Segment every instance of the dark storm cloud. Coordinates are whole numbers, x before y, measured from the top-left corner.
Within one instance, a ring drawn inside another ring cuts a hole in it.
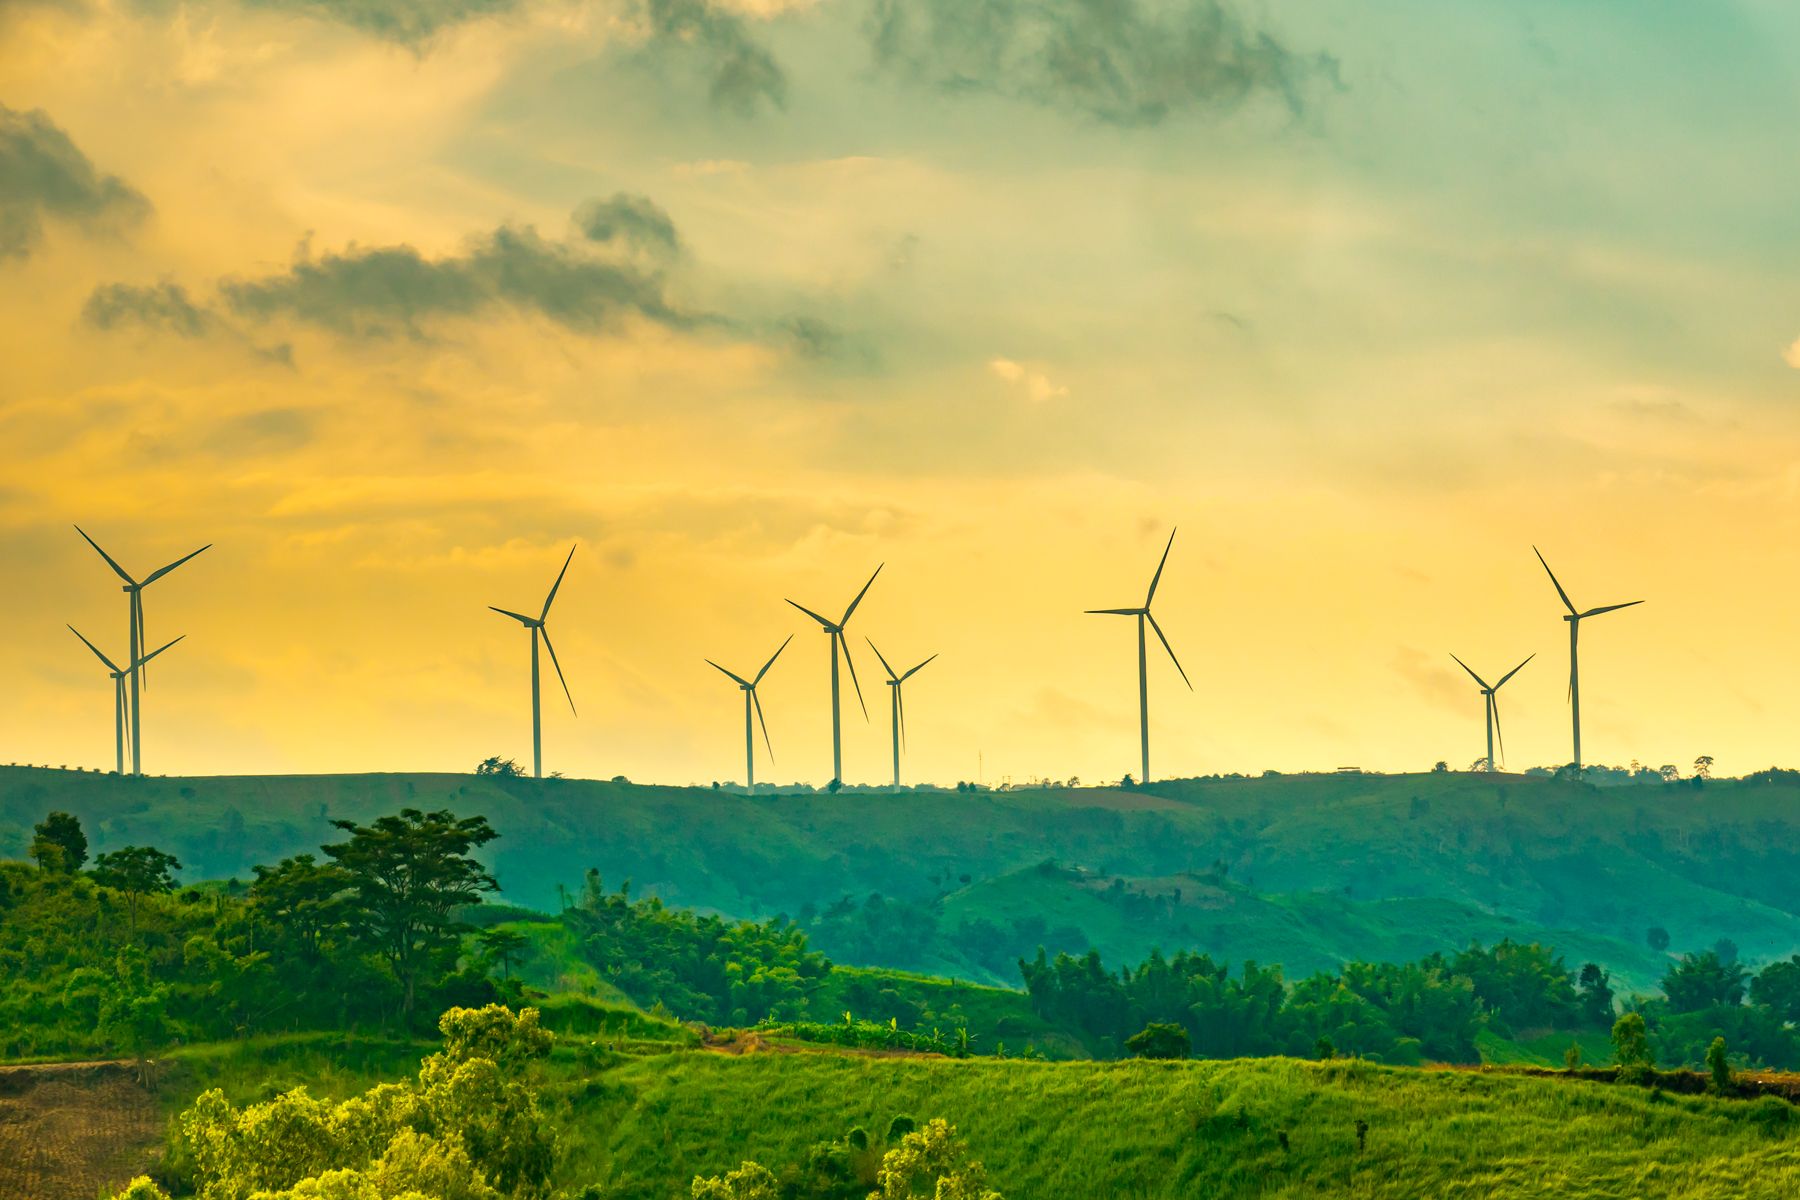
[[[470,316],[501,307],[537,313],[579,332],[606,330],[633,312],[670,327],[689,328],[706,320],[677,310],[666,301],[661,276],[617,263],[593,259],[564,244],[545,240],[529,227],[505,226],[472,242],[463,254],[430,260],[408,245],[367,249],[353,247],[343,253],[300,258],[285,272],[259,279],[222,281],[219,291],[224,304],[236,315],[255,318],[289,317],[351,336],[383,337],[398,333],[420,336],[420,322],[436,316]]]
[[[1257,93],[1280,94],[1293,109],[1301,108],[1302,87],[1315,76],[1335,77],[1335,63],[1327,57],[1306,58],[1295,54],[1268,34],[1251,28],[1217,0],[886,0],[874,0],[866,27],[877,66],[948,91],[989,92],[1077,110],[1120,125],[1153,125],[1185,109],[1232,106]]]
[[[511,11],[517,6],[517,0],[249,0],[251,6],[309,15],[344,24],[389,41],[412,45],[425,40],[445,27],[481,17]]]
[[[748,117],[761,99],[780,109],[786,105],[787,77],[769,50],[752,37],[743,16],[720,8],[707,0],[645,0],[643,14],[652,35],[652,45],[663,50],[685,46],[704,56],[711,76],[709,91],[712,102]]]
[[[138,324],[187,337],[201,337],[217,326],[217,318],[209,311],[192,303],[182,285],[165,282],[152,286],[142,287],[124,284],[100,285],[90,296],[83,309],[83,320],[98,329],[111,330],[130,324]]]
[[[597,243],[630,247],[660,254],[670,254],[679,250],[679,238],[672,220],[666,212],[647,197],[620,192],[606,200],[591,200],[582,205],[574,215],[576,226],[587,239]]]
[[[19,112],[0,105],[0,259],[26,257],[41,242],[45,217],[66,220],[94,228],[139,221],[152,210],[145,197],[116,176],[101,175],[71,139],[41,111]]]

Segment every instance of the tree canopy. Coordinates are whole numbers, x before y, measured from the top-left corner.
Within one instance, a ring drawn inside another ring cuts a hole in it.
[[[404,1013],[411,1014],[419,977],[435,963],[458,956],[461,936],[475,928],[452,918],[455,908],[481,903],[481,893],[500,889],[483,865],[468,856],[469,851],[499,837],[482,815],[459,820],[448,809],[427,813],[410,807],[365,827],[341,818],[331,823],[351,835],[346,842],[321,847],[354,887],[355,897],[347,912],[350,925],[388,962],[402,988]]]

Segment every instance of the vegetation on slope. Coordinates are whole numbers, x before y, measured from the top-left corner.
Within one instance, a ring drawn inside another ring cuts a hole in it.
[[[505,835],[484,858],[513,901],[554,913],[559,883],[579,882],[591,866],[669,904],[760,918],[813,910],[813,948],[838,961],[1008,982],[1000,967],[1043,942],[1051,952],[1096,947],[1111,962],[1139,961],[1151,946],[1314,969],[1360,957],[1402,960],[1476,939],[1552,940],[1574,956],[1607,963],[1629,990],[1648,990],[1672,955],[1731,939],[1751,963],[1800,952],[1800,786],[1789,772],[1729,780],[1603,788],[1543,777],[1449,773],[1171,781],[1140,788],[948,793],[755,795],[601,782],[448,775],[148,779],[0,766],[0,855],[23,855],[44,812],[58,808],[78,815],[100,853],[127,844],[160,846],[200,876],[250,878],[252,864],[278,862],[332,840],[331,818],[364,822],[406,806],[484,813]],[[1025,880],[994,883],[1048,860],[1085,869],[1088,879],[1055,884],[1082,911],[1037,907]],[[839,925],[829,914],[847,898],[861,915],[877,893],[889,912]],[[1155,899],[1183,888],[1179,913],[1156,915]],[[1672,951],[1644,945],[1653,926],[1669,931]],[[1217,896],[1195,875],[1228,881]],[[1043,937],[1015,926],[1042,917]],[[1202,913],[1200,899],[1230,904]]]

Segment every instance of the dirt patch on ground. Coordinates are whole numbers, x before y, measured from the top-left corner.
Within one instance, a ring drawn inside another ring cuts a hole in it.
[[[820,1043],[801,1043],[771,1040],[752,1030],[727,1030],[704,1033],[702,1048],[709,1052],[738,1056],[753,1053],[798,1054],[831,1054],[889,1058],[943,1058],[940,1054],[902,1049],[880,1049],[850,1048]]]
[[[140,1085],[131,1063],[75,1063],[0,1068],[0,1196],[10,1200],[91,1200],[101,1188],[115,1190],[137,1175],[146,1174],[155,1163],[165,1123],[157,1097]]]

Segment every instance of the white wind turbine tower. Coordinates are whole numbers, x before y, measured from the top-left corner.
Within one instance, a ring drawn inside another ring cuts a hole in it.
[[[99,659],[108,668],[115,685],[115,733],[117,766],[116,773],[123,775],[125,771],[125,733],[127,698],[124,680],[131,672],[119,668],[92,643],[70,625],[71,630]],[[186,636],[182,635],[161,648],[138,659],[134,665],[140,667]]]
[[[135,580],[85,533],[76,526],[78,532],[101,556],[126,584],[122,589],[129,597],[129,649],[132,666],[126,670],[131,679],[129,720],[132,774],[141,774],[141,711],[140,678],[147,685],[147,674],[142,666],[151,657],[141,653],[147,644],[142,596],[143,589],[209,548],[210,544],[153,572],[142,581]]]
[[[1561,618],[1569,623],[1570,639],[1570,667],[1569,698],[1571,705],[1573,729],[1573,766],[1578,777],[1582,768],[1581,732],[1579,703],[1578,636],[1580,620],[1643,603],[1638,601],[1599,607],[1584,611],[1577,610],[1539,552],[1533,546],[1534,552],[1540,559],[1569,612]]]
[[[1176,531],[1172,530],[1170,538],[1148,591],[1143,607],[1102,610],[1087,610],[1089,615],[1124,615],[1137,617],[1140,714],[1140,733],[1142,774],[1140,782],[1149,782],[1149,744],[1147,687],[1146,620],[1155,632],[1191,692],[1192,686],[1162,631],[1155,621],[1150,608],[1159,580],[1170,551]]]
[[[1451,653],[1452,658],[1479,684],[1484,699],[1487,739],[1486,769],[1490,772],[1496,771],[1495,758],[1495,740],[1500,728],[1496,692],[1536,655],[1531,655],[1503,677],[1494,685],[1490,686],[1460,659]],[[1504,755],[1503,738],[1501,734],[1500,742],[1502,759]]]
[[[747,789],[754,790],[754,769],[752,707],[757,722],[761,724],[771,763],[773,759],[772,749],[756,689],[762,678],[792,639],[791,634],[751,680],[746,680],[709,659],[705,661],[735,681],[745,694],[746,754]]]
[[[870,639],[865,638],[890,676],[886,684],[891,688],[891,715],[894,777],[893,786],[896,791],[900,788],[900,759],[904,737],[904,709],[902,691],[904,682],[936,658],[935,654],[902,674],[897,675]]]
[[[831,672],[833,747],[833,781],[842,784],[841,753],[841,728],[839,686],[838,655],[840,647],[867,720],[866,705],[863,701],[848,647],[843,634],[844,627],[884,565],[881,564],[846,610],[842,618],[834,623],[822,616],[790,600],[786,601],[820,623],[831,639],[832,653]]]
[[[575,707],[548,634],[546,622],[549,610],[575,551],[574,546],[545,601],[539,617],[535,618],[489,605],[491,610],[513,618],[531,631],[531,671],[534,777],[542,778],[540,681],[538,643],[540,632],[547,648],[574,715]]]

